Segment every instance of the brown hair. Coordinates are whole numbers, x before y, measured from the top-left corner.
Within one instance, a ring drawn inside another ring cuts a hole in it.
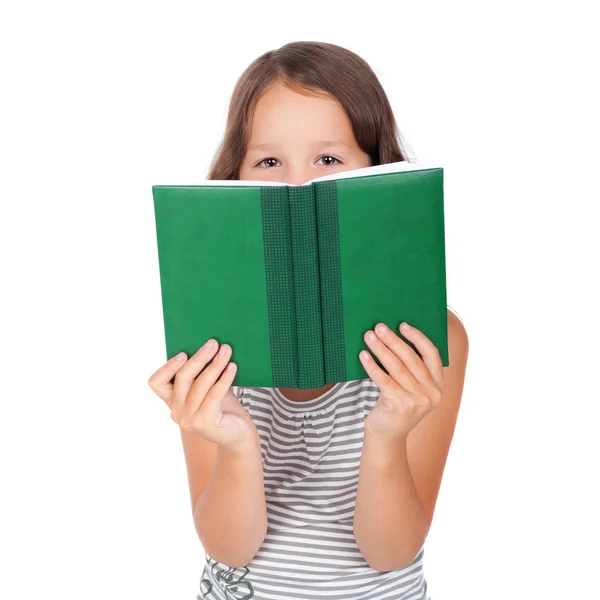
[[[350,121],[355,138],[362,151],[369,155],[372,165],[408,160],[408,155],[402,148],[400,136],[389,101],[378,78],[367,62],[354,53],[340,46],[322,42],[307,42],[299,41],[289,43],[277,49],[266,52],[251,63],[237,81],[229,105],[225,133],[210,166],[208,179],[237,180],[246,151],[250,129],[255,107],[261,95],[273,84],[278,81],[301,93],[316,95],[325,92],[334,97],[344,109]]]

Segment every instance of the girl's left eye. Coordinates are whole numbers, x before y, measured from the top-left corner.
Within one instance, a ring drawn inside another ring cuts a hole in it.
[[[330,156],[326,155],[328,156],[324,156],[319,159],[320,160],[324,158],[329,158],[333,160],[333,161],[337,161],[337,163],[341,163],[340,162],[337,158]],[[334,164],[332,163],[328,163],[324,166],[331,166]]]

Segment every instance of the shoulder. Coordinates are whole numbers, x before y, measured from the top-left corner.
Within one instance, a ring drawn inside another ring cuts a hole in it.
[[[462,362],[461,358],[465,358],[468,353],[469,342],[467,332],[463,320],[459,317],[457,312],[448,307],[447,312],[448,334],[449,353],[450,357],[455,358]]]
[[[445,412],[449,422],[454,420],[460,404],[461,400],[468,359],[469,347],[469,341],[467,332],[463,321],[454,310],[448,309],[447,313],[448,348],[449,365],[443,368],[443,373],[445,385],[445,389],[442,401],[443,407],[439,412]]]
[[[444,394],[447,403],[453,405],[456,411],[460,403],[467,365],[469,349],[469,341],[467,332],[463,321],[454,310],[448,309],[447,321],[448,325],[448,349],[449,365],[443,368],[446,389]]]

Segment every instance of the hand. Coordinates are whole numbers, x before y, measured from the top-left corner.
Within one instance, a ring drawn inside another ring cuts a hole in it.
[[[370,330],[364,336],[365,341],[387,371],[382,370],[366,349],[359,354],[361,362],[367,373],[380,390],[380,395],[375,405],[365,420],[365,432],[384,442],[395,443],[406,439],[410,431],[432,410],[440,403],[444,390],[444,383],[442,362],[437,347],[419,330],[413,327],[405,331],[404,325],[401,328],[402,334],[413,343],[423,358],[393,331],[386,327],[382,332],[380,323],[375,328],[375,337],[373,341],[369,338]]]
[[[241,453],[259,443],[259,436],[251,417],[241,405],[231,389],[231,384],[235,376],[237,364],[228,362],[231,352],[231,347],[225,344],[220,347],[225,353],[216,353],[220,345],[214,340],[210,340],[188,360],[184,353],[174,356],[151,376],[148,381],[149,387],[170,407],[172,420],[188,431],[194,431],[204,438],[231,451]],[[204,368],[212,358],[212,362],[208,367]],[[171,382],[175,374],[175,381]]]

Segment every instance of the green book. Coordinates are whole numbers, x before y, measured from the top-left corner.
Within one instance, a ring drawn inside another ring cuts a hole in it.
[[[233,386],[315,389],[331,383],[369,378],[357,355],[368,347],[362,336],[382,321],[419,353],[397,329],[403,320],[423,331],[439,350],[443,365],[448,367],[445,246],[442,168],[402,161],[322,176],[299,186],[278,182],[238,180],[206,180],[197,185],[153,185],[153,195],[167,360],[183,350],[190,358],[210,337],[233,348],[231,359],[238,367]]]

